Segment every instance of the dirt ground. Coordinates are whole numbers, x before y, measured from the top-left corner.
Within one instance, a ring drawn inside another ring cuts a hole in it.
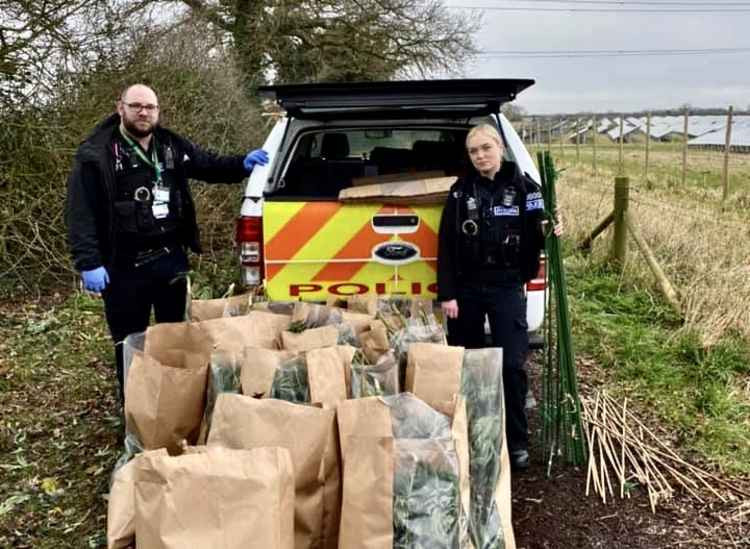
[[[680,492],[672,501],[657,506],[656,513],[652,513],[645,490],[637,486],[625,499],[616,498],[604,504],[596,494],[585,495],[586,469],[553,463],[550,478],[546,477],[546,466],[542,462],[542,450],[538,443],[540,422],[536,408],[529,412],[530,428],[532,432],[530,453],[532,459],[529,471],[512,475],[512,518],[518,549],[567,549],[590,548],[622,549],[629,548],[714,548],[725,547],[750,548],[750,513],[737,517],[746,507],[739,501],[723,504],[719,500],[709,498],[702,504]],[[529,368],[531,384],[535,394],[539,396],[539,367],[532,358]],[[596,366],[587,365],[585,376],[597,377]],[[732,479],[750,490],[748,479]]]

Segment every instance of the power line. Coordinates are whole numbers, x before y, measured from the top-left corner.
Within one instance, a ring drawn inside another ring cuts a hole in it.
[[[607,50],[485,50],[478,53],[479,56],[488,57],[524,58],[593,57],[631,56],[690,55],[750,53],[750,47],[746,48],[721,48],[699,49],[654,49],[632,50],[619,50],[615,49]]]
[[[709,2],[705,0],[692,1],[678,0],[576,0],[495,0],[495,2],[504,2],[525,3],[540,4],[551,3],[601,5],[613,5],[623,8],[632,5],[646,5],[709,8],[710,7],[750,7],[750,1],[731,1],[719,0],[715,2]],[[492,6],[480,8],[483,9],[491,9]]]
[[[509,7],[495,6],[466,6],[446,5],[445,7],[451,9],[457,9],[487,11],[516,12],[551,12],[586,13],[616,13],[620,14],[631,13],[663,13],[679,15],[699,13],[722,14],[747,13],[750,12],[750,6],[742,8],[733,8],[715,9],[707,7],[691,8],[652,8],[646,9],[640,8],[622,9],[614,7],[604,8],[553,7],[507,6]]]

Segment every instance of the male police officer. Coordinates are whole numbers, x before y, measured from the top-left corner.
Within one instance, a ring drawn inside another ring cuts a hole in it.
[[[544,216],[544,206],[539,188],[534,181],[522,174],[515,163],[503,160],[503,141],[497,130],[486,123],[471,129],[466,138],[467,152],[476,172],[459,179],[451,189],[440,223],[438,262],[438,299],[448,320],[449,344],[472,348],[485,347],[484,321],[488,316],[493,347],[503,347],[503,377],[506,417],[506,433],[512,467],[517,470],[528,468],[528,431],[525,404],[528,383],[524,365],[529,343],[527,329],[524,284],[537,274],[540,252],[544,246],[544,236],[541,227]],[[555,231],[559,235],[563,229],[560,225]]]
[[[127,335],[145,330],[153,307],[157,323],[184,320],[186,281],[181,275],[189,270],[185,247],[197,253],[201,251],[194,204],[187,183],[189,177],[209,182],[237,182],[246,177],[255,165],[268,163],[266,151],[255,150],[244,156],[219,156],[205,150],[159,125],[159,107],[156,93],[146,85],[136,84],[126,88],[117,104],[117,112],[100,123],[78,149],[68,184],[66,213],[71,251],[76,269],[80,271],[84,289],[103,296],[107,321],[115,347],[118,380],[122,396],[123,382],[122,342]]]

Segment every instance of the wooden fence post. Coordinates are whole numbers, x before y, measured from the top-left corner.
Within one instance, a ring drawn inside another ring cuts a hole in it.
[[[598,123],[597,118],[598,117],[594,116],[594,125],[592,143],[592,167],[595,180],[597,176],[597,147],[598,127]]]
[[[547,149],[551,154],[552,134],[552,120],[551,117],[548,123],[548,134],[547,145]]]
[[[652,187],[649,178],[648,171],[649,173],[649,162],[650,142],[651,120],[651,113],[648,111],[647,116],[646,133],[645,154],[644,177],[647,189],[651,189]]]
[[[536,138],[536,143],[538,147],[542,147],[541,146],[543,142],[541,127],[541,119],[537,117],[536,124],[537,130],[536,134],[537,140]]]
[[[726,201],[729,192],[728,183],[728,174],[729,158],[731,146],[732,120],[733,116],[733,106],[729,106],[727,118],[727,125],[725,139],[725,143],[724,158],[722,176],[722,204]]]
[[[629,177],[622,175],[618,175],[615,179],[614,214],[614,232],[612,254],[614,261],[621,265],[625,264],[627,252],[627,231],[625,219],[629,204]]]
[[[686,106],[684,114],[684,129],[683,136],[684,140],[682,164],[682,188],[684,189],[686,183],[687,163],[688,141],[688,119],[689,115],[688,113],[688,109]]]
[[[580,162],[580,120],[581,119],[577,118],[575,123],[576,141],[576,162]]]
[[[560,148],[560,152],[561,158],[564,157],[563,141],[564,137],[564,120],[561,116],[560,121],[559,127],[559,131],[560,143],[559,141]]]
[[[624,115],[620,114],[619,127],[620,132],[619,139],[619,163],[618,172],[620,175],[624,174]]]
[[[626,211],[624,219],[625,224],[633,237],[638,247],[643,254],[649,267],[654,275],[664,296],[677,314],[682,317],[682,311],[678,295],[659,264],[653,252],[634,224],[630,213]]]

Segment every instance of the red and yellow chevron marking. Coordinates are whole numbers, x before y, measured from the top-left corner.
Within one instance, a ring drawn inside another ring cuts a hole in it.
[[[428,205],[419,207],[387,206],[380,204],[343,204],[336,202],[266,202],[264,206],[264,230],[267,290],[271,299],[288,299],[293,285],[310,285],[306,299],[325,299],[330,284],[351,286],[349,293],[360,293],[365,286],[371,292],[378,285],[379,293],[387,292],[411,294],[416,287],[423,293],[435,280],[438,230],[442,205]],[[413,243],[419,247],[423,260],[400,266],[389,266],[370,260],[373,246],[389,240],[399,240]],[[375,214],[417,214],[421,220],[417,232],[400,234],[382,234],[374,231],[370,223]]]

